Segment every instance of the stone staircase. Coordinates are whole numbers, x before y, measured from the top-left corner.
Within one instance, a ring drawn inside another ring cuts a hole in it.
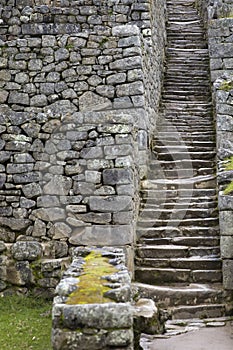
[[[222,278],[219,239],[218,214],[216,192],[215,159],[215,134],[212,110],[208,63],[208,52],[203,24],[194,5],[195,0],[167,0],[168,11],[167,34],[168,43],[166,69],[160,113],[160,119],[157,126],[157,132],[153,140],[148,179],[142,182],[140,215],[137,225],[137,233],[138,241],[135,262],[136,266],[135,273],[136,285],[142,296],[153,298],[159,307],[171,309],[172,318],[203,318],[223,316],[225,312],[221,282]]]

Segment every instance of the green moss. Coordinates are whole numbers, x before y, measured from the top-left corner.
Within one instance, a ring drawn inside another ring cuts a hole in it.
[[[227,195],[232,193],[233,195],[233,180],[231,183],[227,185],[226,189],[224,191],[224,195]]]
[[[230,157],[224,160],[226,160],[227,161],[224,166],[225,170],[233,170],[233,156],[231,157]]]
[[[102,48],[109,40],[106,36],[105,38],[103,38],[99,44],[100,47]]]
[[[228,91],[227,92],[233,89],[233,81],[226,81],[222,82],[219,89],[224,91]]]
[[[114,301],[104,296],[104,295],[110,288],[106,286],[107,280],[102,277],[108,275],[118,272],[118,271],[114,266],[109,263],[108,258],[104,258],[100,253],[92,252],[84,258],[85,262],[83,268],[83,272],[79,278],[78,289],[72,293],[70,295],[66,303],[70,305],[79,304],[84,304],[103,303],[112,302]]]

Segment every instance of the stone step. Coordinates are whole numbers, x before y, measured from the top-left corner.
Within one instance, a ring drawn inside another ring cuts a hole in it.
[[[196,247],[184,246],[172,244],[169,244],[165,245],[138,245],[137,248],[137,255],[141,258],[154,258],[152,259],[161,258],[186,258],[196,256],[219,256],[219,246],[216,246],[212,247],[208,246],[200,247],[202,246]]]
[[[152,285],[136,282],[135,281],[132,285],[135,290],[137,290],[142,298],[149,298],[155,301],[157,306],[162,308],[166,308],[170,306],[185,305],[193,305],[211,303],[221,303],[223,299],[223,292],[221,284],[211,284],[211,286],[207,284],[187,284],[184,286],[170,286]]]
[[[183,226],[181,222],[180,226],[170,226],[168,225],[164,227],[158,226],[160,227],[151,226],[153,227],[139,227],[139,224],[136,231],[138,239],[139,241],[142,237],[147,238],[165,238],[170,237],[172,238],[181,236],[190,238],[191,237],[195,237],[198,235],[196,234],[204,235],[208,238],[214,236],[219,237],[219,227],[218,225],[212,226],[190,226],[192,227],[187,226]]]
[[[189,319],[198,318],[202,319],[209,318],[216,318],[224,316],[226,311],[225,308],[225,304],[203,304],[205,305],[185,306],[179,306],[171,308],[170,311],[172,315],[172,319]]]
[[[160,178],[162,179],[150,180],[145,180],[141,181],[141,188],[144,189],[151,189],[172,190],[179,189],[179,188],[192,190],[193,189],[209,189],[216,188],[216,177],[211,175],[207,175],[205,176],[199,176],[186,178],[168,179]]]
[[[191,247],[207,246],[219,246],[220,240],[220,238],[215,236],[208,236],[210,237],[202,236],[195,236],[193,237],[179,237],[151,238],[141,238],[138,243],[140,244],[149,246],[152,245],[158,246],[159,245],[166,245],[170,244],[175,245],[179,245]]]
[[[165,169],[187,169],[194,168],[192,169],[201,168],[206,168],[215,167],[215,161],[213,160],[209,160],[189,159],[179,159],[177,160],[160,160],[159,162],[160,166]]]
[[[211,168],[185,169],[169,169],[167,170],[159,168],[160,169],[149,169],[147,175],[149,180],[153,178],[163,177],[167,179],[184,178],[189,178],[191,173],[193,176],[197,176],[214,175],[215,173],[215,169]]]
[[[205,201],[205,202],[190,200],[192,199],[185,201],[178,202],[180,201],[175,201],[171,202],[170,200],[167,201],[165,197],[165,199],[155,198],[150,197],[148,198],[142,198],[140,204],[140,211],[147,209],[153,210],[158,209],[183,209],[183,210],[188,208],[191,209],[199,209],[199,210],[212,208],[217,209],[217,202],[216,200],[210,201]]]
[[[213,152],[213,144],[209,146],[209,145],[200,146],[196,145],[195,146],[191,145],[181,145],[183,144],[175,145],[170,145],[172,146],[166,145],[158,145],[158,144],[153,147],[153,151],[163,153],[168,150],[170,153],[171,151],[175,152],[179,151],[180,152],[187,151],[192,153],[193,152]]]
[[[179,225],[186,226],[205,226],[209,227],[218,225],[218,218],[201,218],[177,219],[171,218],[166,220],[156,218],[155,220],[151,219],[147,219],[143,218],[142,220],[139,216],[138,225],[138,227],[143,228],[159,227],[163,226],[168,227],[178,227]]]
[[[216,156],[216,152],[215,151],[203,152],[197,152],[199,151],[191,152],[185,152],[171,151],[171,153],[164,152],[164,153],[161,152],[157,154],[158,160],[183,160],[187,159],[196,160],[211,160]]]
[[[136,265],[135,272],[135,277],[136,281],[147,284],[162,285],[168,285],[166,284],[173,285],[179,283],[183,284],[184,283],[188,284],[197,282],[205,283],[212,282],[221,283],[222,279],[222,275],[221,270],[206,270],[204,274],[202,272],[202,278],[199,282],[199,277],[200,271],[198,270],[194,271],[189,269],[160,268],[146,267],[137,267]]]
[[[136,265],[145,267],[166,268],[175,268],[182,269],[185,265],[185,268],[195,271],[197,270],[201,271],[212,270],[217,270],[221,271],[222,263],[220,258],[201,257],[175,258],[143,258],[137,257],[136,260]]]
[[[141,190],[142,195],[146,198],[158,198],[162,200],[165,199],[174,199],[180,201],[184,201],[185,199],[185,203],[187,203],[186,199],[191,202],[202,199],[200,200],[211,200],[216,197],[216,189],[193,189],[192,187],[186,189],[182,188],[170,190],[163,190],[143,188]],[[142,182],[145,184],[145,181]]]
[[[144,208],[140,210],[139,216],[140,220],[138,221],[146,219],[144,220],[150,219],[159,218],[162,220],[169,220],[171,216],[171,214],[174,218],[174,214],[178,218],[186,219],[197,218],[210,218],[217,217],[218,215],[218,209],[216,208],[207,208],[209,209],[201,208],[191,208],[191,209],[187,207],[185,208],[177,208],[175,207],[170,209],[160,208],[162,207],[155,209],[157,208],[150,209],[152,208]]]

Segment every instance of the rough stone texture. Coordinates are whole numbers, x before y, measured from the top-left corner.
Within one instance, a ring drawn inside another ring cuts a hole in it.
[[[208,25],[209,49],[210,55],[211,81],[212,80],[214,89],[213,94],[216,107],[217,135],[217,150],[219,197],[221,248],[221,256],[223,260],[223,284],[225,289],[229,290],[233,289],[232,279],[233,271],[232,237],[233,197],[233,192],[226,192],[233,180],[232,173],[233,167],[229,168],[229,163],[233,156],[233,141],[232,137],[233,123],[232,97],[233,95],[233,82],[232,78],[233,68],[233,54],[232,39],[233,25],[232,12],[233,10],[232,3],[226,0],[220,1],[213,1],[208,8],[208,16],[209,20]]]
[[[81,349],[106,349],[122,347],[129,350],[133,349],[133,309],[131,303],[130,277],[124,265],[125,261],[125,257],[122,250],[113,248],[106,247],[101,249],[91,248],[77,248],[73,253],[73,262],[64,274],[63,278],[56,288],[56,295],[54,302],[52,316],[53,320],[52,339],[53,349],[72,349],[76,348]],[[103,304],[101,301],[90,304],[66,304],[69,300],[70,294],[78,290],[79,277],[81,278],[85,262],[84,257],[94,252],[106,258],[108,262],[116,267],[116,272],[104,276],[109,282],[110,289],[104,295],[113,300]]]

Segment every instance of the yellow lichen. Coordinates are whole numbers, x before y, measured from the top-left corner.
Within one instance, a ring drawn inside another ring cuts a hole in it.
[[[108,258],[104,258],[101,254],[93,251],[84,258],[85,264],[84,262],[83,271],[79,278],[78,289],[72,293],[71,293],[66,303],[70,305],[79,304],[86,304],[101,303],[114,302],[109,298],[105,297],[104,295],[110,288],[106,286],[107,280],[102,277],[118,272],[118,271],[114,266],[109,263]]]
[[[228,184],[224,191],[224,195],[227,195],[233,193],[233,180],[232,182]]]
[[[224,167],[225,169],[225,170],[229,171],[227,170],[233,170],[233,156],[232,156],[228,158],[227,157],[227,161]]]

